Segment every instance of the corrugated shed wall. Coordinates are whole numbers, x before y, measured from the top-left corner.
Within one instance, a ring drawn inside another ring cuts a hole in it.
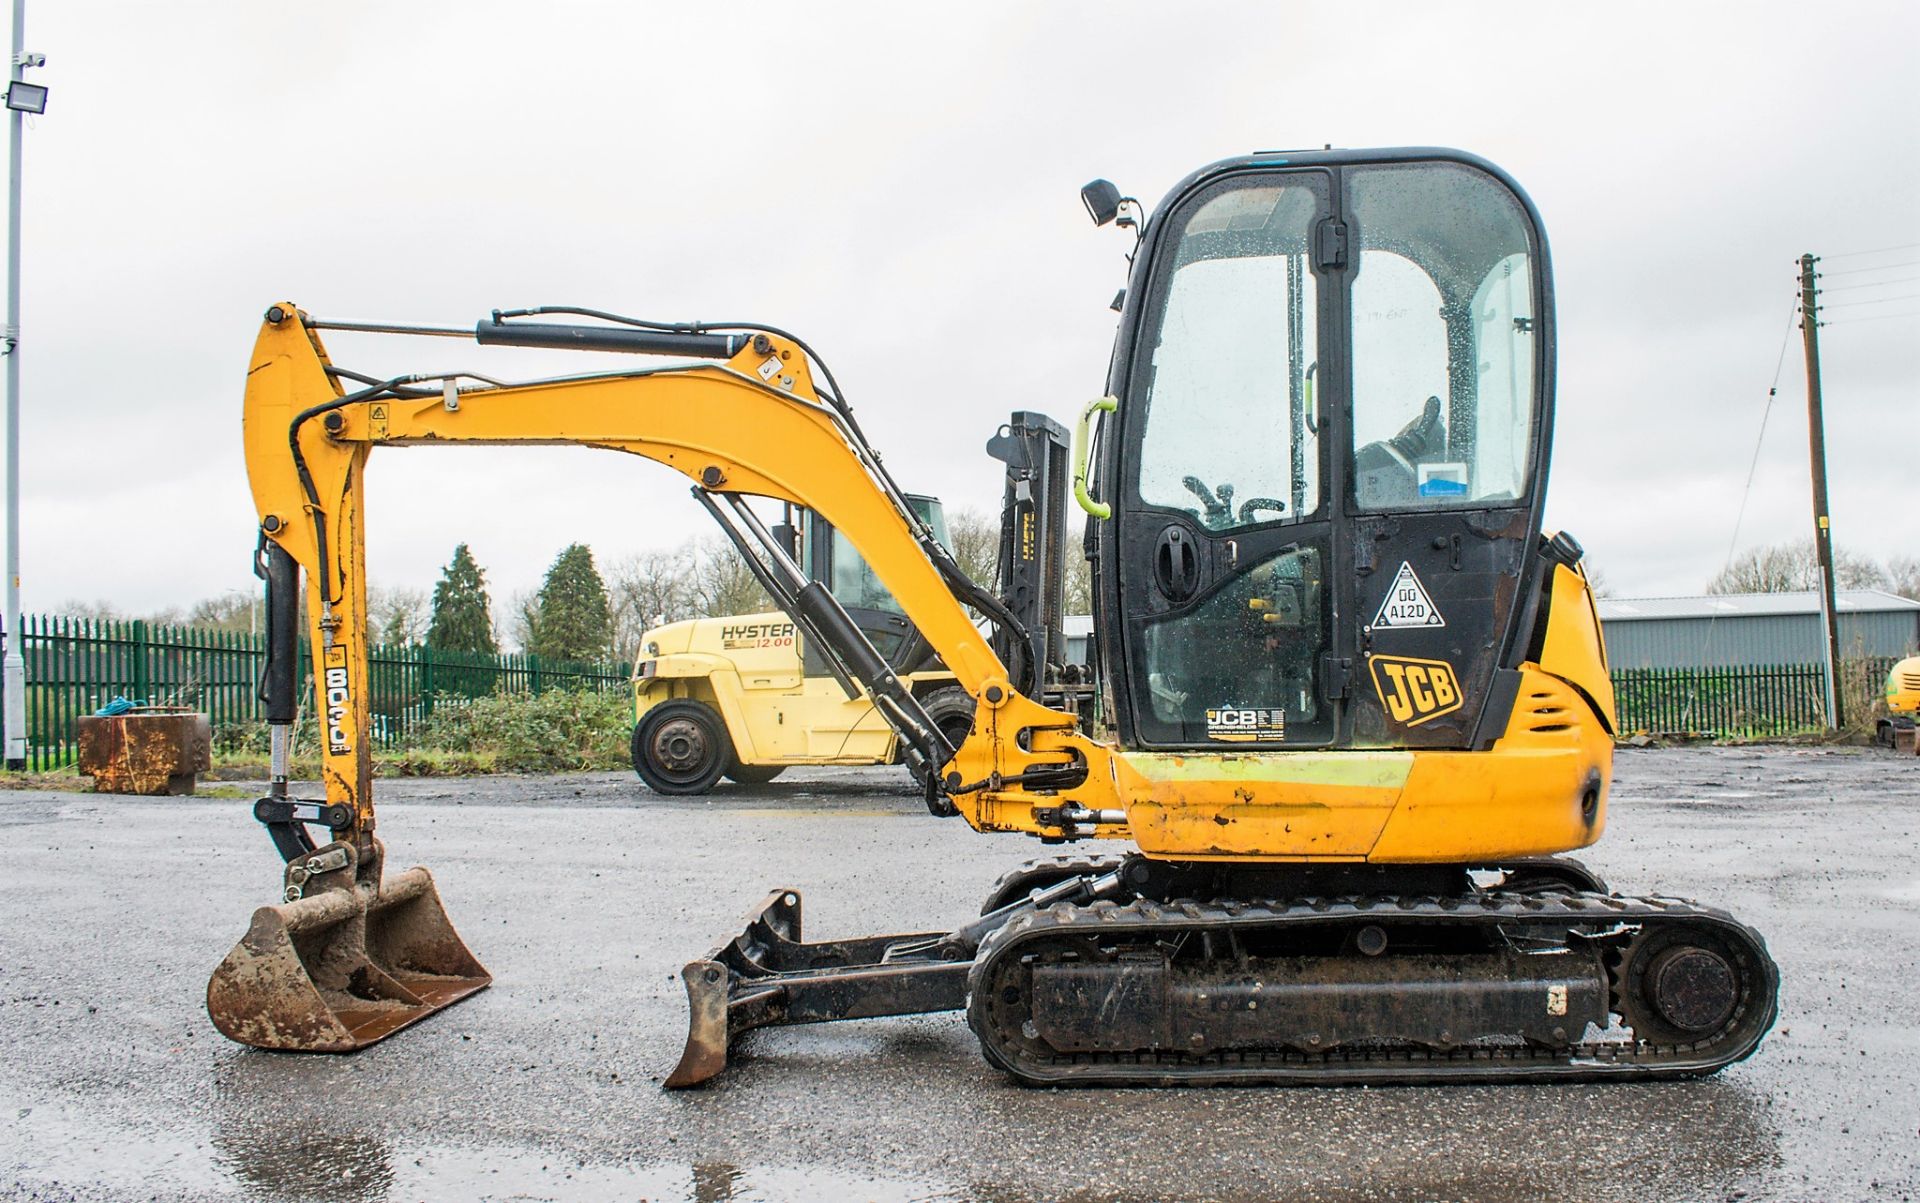
[[[1817,613],[1780,615],[1723,615],[1714,620],[1703,617],[1610,620],[1602,624],[1611,668],[1676,668],[1819,663],[1823,660],[1821,619]],[[1841,613],[1839,630],[1842,657],[1902,657],[1920,652],[1920,616],[1911,611]]]

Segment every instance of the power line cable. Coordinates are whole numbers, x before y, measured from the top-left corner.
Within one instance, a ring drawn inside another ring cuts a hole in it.
[[[1791,306],[1776,361],[1776,367],[1767,394],[1745,485],[1737,512],[1722,573],[1723,577],[1731,570],[1745,513],[1750,497],[1764,443],[1764,438],[1792,334],[1801,311],[1797,295]],[[1716,608],[1709,616],[1709,623],[1703,638],[1702,660],[1710,668],[1711,644],[1718,612]],[[1689,723],[1693,706],[1698,697],[1697,682],[1679,716],[1683,727]]]
[[[1907,276],[1884,281],[1864,282],[1825,286],[1822,291],[1829,292],[1885,288],[1920,281],[1920,276]]]
[[[1912,299],[1920,298],[1920,293],[1908,293],[1892,297],[1865,300],[1847,301],[1821,305],[1821,310],[1883,304]]]
[[[1900,244],[1885,247],[1820,256],[1823,259],[1852,258],[1903,250],[1920,249],[1920,242]]]
[[[1920,260],[1911,260],[1898,263],[1843,269],[1836,271],[1816,273],[1818,278],[1825,278],[1829,276],[1849,275],[1891,270],[1908,267],[1920,266]]]
[[[1823,327],[1842,324],[1859,324],[1857,323],[1920,317],[1920,309],[1904,313],[1848,317],[1821,323]]]

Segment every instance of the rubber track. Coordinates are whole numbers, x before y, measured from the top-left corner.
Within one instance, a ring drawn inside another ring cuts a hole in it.
[[[1065,903],[1014,919],[983,941],[968,981],[968,1019],[990,1063],[1031,1085],[1391,1084],[1659,1079],[1705,1076],[1750,1055],[1775,1018],[1779,976],[1760,936],[1722,911],[1680,899],[1623,897],[1604,894],[1502,895],[1497,892],[1465,897],[1321,898],[1277,902],[1101,902],[1080,908]],[[1132,935],[1158,940],[1185,932],[1269,929],[1370,920],[1503,927],[1542,927],[1599,936],[1619,933],[1615,943],[1625,949],[1630,928],[1645,932],[1681,926],[1707,930],[1735,954],[1743,991],[1731,1017],[1716,1034],[1692,1042],[1664,1044],[1635,1039],[1573,1043],[1562,1049],[1513,1046],[1471,1046],[1451,1050],[1350,1048],[1316,1054],[1280,1049],[1193,1054],[1174,1050],[1039,1055],[1022,1046],[1017,1017],[998,999],[1025,955],[1059,938],[1077,945]]]

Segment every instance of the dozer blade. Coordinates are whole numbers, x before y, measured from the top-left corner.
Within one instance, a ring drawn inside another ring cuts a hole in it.
[[[800,893],[791,889],[774,891],[749,915],[742,933],[686,966],[682,974],[689,1001],[689,1033],[682,1057],[663,1085],[674,1089],[699,1085],[725,1069],[731,1043],[745,1032],[760,1027],[962,1009],[970,957],[950,944],[949,933],[907,934],[808,944],[802,943]]]
[[[268,1049],[346,1053],[363,1048],[490,985],[492,976],[473,956],[450,924],[428,870],[417,866],[373,886],[348,884],[255,911],[249,931],[214,971],[207,990],[208,1013],[221,1033],[240,1043]]]

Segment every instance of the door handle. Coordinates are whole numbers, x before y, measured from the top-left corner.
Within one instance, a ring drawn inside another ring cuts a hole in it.
[[[1161,594],[1176,605],[1186,601],[1197,592],[1200,581],[1199,549],[1193,537],[1181,526],[1171,525],[1162,530],[1157,542],[1154,557],[1154,577]]]

